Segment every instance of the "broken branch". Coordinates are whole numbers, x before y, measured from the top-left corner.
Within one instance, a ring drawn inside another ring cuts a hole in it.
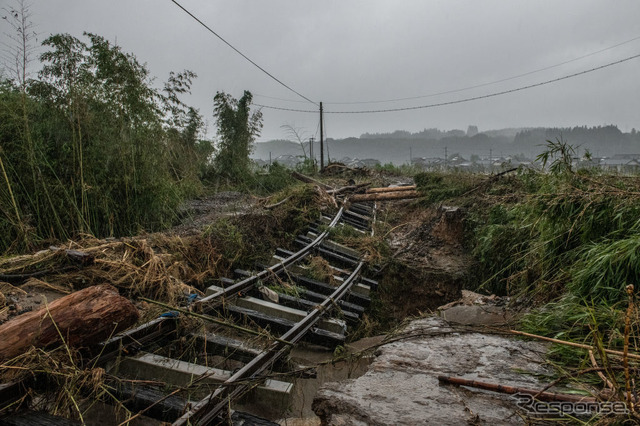
[[[487,390],[500,393],[513,394],[522,393],[534,396],[537,399],[541,401],[551,402],[555,401],[568,402],[580,402],[584,403],[591,402],[597,402],[597,399],[593,397],[547,392],[542,392],[532,389],[509,386],[489,383],[455,377],[445,376],[438,376],[439,381],[455,385],[471,387]]]

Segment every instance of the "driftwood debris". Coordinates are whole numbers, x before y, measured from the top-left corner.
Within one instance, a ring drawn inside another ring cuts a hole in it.
[[[0,325],[0,362],[13,358],[28,350],[31,346],[44,347],[60,344],[63,338],[66,344],[73,347],[90,346],[134,324],[139,316],[137,309],[128,299],[120,296],[114,287],[105,284],[86,288],[54,301],[38,311],[26,313]]]
[[[39,278],[51,274],[61,273],[71,270],[76,270],[80,266],[86,266],[92,264],[95,259],[93,255],[81,251],[61,248],[51,246],[48,250],[44,250],[33,255],[21,256],[15,258],[16,262],[27,260],[36,259],[44,254],[53,253],[60,253],[73,262],[71,265],[64,265],[53,268],[46,268],[35,271],[31,271],[16,273],[0,273],[0,280],[15,284],[16,283],[21,283],[31,278]]]
[[[471,387],[487,390],[500,393],[513,394],[521,393],[534,396],[537,400],[549,402],[570,402],[593,403],[597,401],[596,398],[584,396],[568,394],[548,392],[541,392],[537,390],[489,383],[455,377],[445,376],[438,376],[438,380],[445,383],[462,386]]]
[[[385,193],[394,192],[411,191],[415,191],[417,186],[413,185],[408,185],[406,186],[387,187],[383,187],[371,188],[367,189],[366,193]]]
[[[515,330],[509,330],[510,333],[526,337],[529,337],[554,343],[588,350],[597,350],[597,348],[593,346],[560,340],[556,339],[524,332]],[[624,352],[608,349],[604,348],[604,352],[608,354],[617,356],[622,357],[627,357],[631,359],[640,360],[640,355],[633,353],[629,353],[625,354]]]
[[[377,201],[394,200],[416,198],[420,196],[418,192],[414,190],[407,190],[403,191],[397,191],[376,193],[356,194],[350,197],[350,201],[354,202],[369,201]]]

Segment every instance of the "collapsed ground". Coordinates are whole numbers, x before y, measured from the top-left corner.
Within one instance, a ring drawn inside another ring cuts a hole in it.
[[[380,281],[379,295],[364,325],[352,335],[353,340],[388,333],[404,333],[397,327],[406,317],[423,315],[461,297],[463,288],[512,297],[490,304],[503,321],[536,333],[593,345],[592,353],[554,345],[548,357],[543,347],[520,347],[515,352],[536,351],[540,363],[559,366],[567,377],[577,375],[580,379],[569,384],[572,392],[604,395],[597,392],[604,380],[610,397],[626,400],[624,373],[622,362],[605,354],[604,348],[623,348],[625,336],[630,336],[628,347],[635,351],[638,318],[633,297],[629,305],[623,286],[636,279],[638,267],[631,264],[635,238],[634,215],[639,184],[636,178],[596,176],[572,173],[539,176],[525,170],[498,177],[433,173],[416,176],[422,198],[384,203],[375,239],[356,239],[347,229],[331,237],[368,252]],[[0,321],[41,306],[45,295],[47,301],[87,286],[109,282],[135,301],[140,295],[176,304],[220,277],[229,276],[234,268],[251,268],[276,247],[289,247],[298,231],[320,211],[335,207],[323,189],[307,184],[263,200],[237,193],[220,193],[191,203],[182,223],[170,232],[116,240],[99,240],[88,237],[58,246],[91,255],[89,265],[62,250],[45,250],[34,255],[3,259],[1,266],[5,281],[0,289]],[[42,361],[42,354],[30,353],[3,366],[4,379],[19,376],[21,367]],[[357,384],[346,390],[328,386],[318,399],[317,414],[326,413],[338,394],[349,395]],[[615,277],[603,276],[599,279],[616,285],[593,286],[585,295],[586,272],[603,266]],[[382,422],[364,414],[355,402],[338,420],[324,415],[327,422],[351,421]],[[341,175],[331,177],[334,187],[369,180],[371,176]],[[447,325],[428,322],[411,325],[407,330],[436,328],[445,333],[461,333]],[[137,301],[143,320],[157,316],[163,309]],[[372,367],[384,372],[385,354],[393,354],[393,348],[382,349]],[[75,371],[53,383],[64,389],[80,373]],[[429,371],[428,365],[412,364],[406,352],[407,372]],[[382,176],[379,184],[405,183],[407,178]],[[75,399],[56,397],[53,403],[59,411]],[[503,376],[494,372],[486,379],[519,380],[503,371]],[[475,372],[452,361],[451,373]],[[461,315],[472,325],[482,322],[467,311]],[[550,380],[560,374],[553,367],[543,372]],[[465,337],[459,351],[474,351]],[[477,414],[466,419],[496,422]],[[77,389],[77,399],[86,398],[86,390]],[[487,410],[492,408],[491,398],[482,402]],[[442,344],[457,347],[458,342],[444,340]],[[46,362],[61,362],[55,355]],[[463,402],[478,396],[472,392]],[[43,400],[43,406],[51,407],[51,401]],[[531,306],[544,307],[531,313]],[[589,265],[590,255],[597,264]],[[590,367],[594,372],[579,373]],[[539,384],[520,378],[520,382]]]

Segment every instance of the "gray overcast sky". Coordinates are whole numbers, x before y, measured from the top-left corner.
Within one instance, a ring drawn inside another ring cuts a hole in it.
[[[339,105],[331,103],[392,99],[431,94],[491,82],[570,60],[640,36],[640,2],[636,0],[401,0],[318,1],[180,0],[181,4],[257,63],[291,87],[313,100],[324,101],[326,111],[389,108],[437,103],[501,91],[567,75],[640,53],[640,40],[565,65],[501,83],[451,94],[396,102],[356,105]],[[239,97],[245,88],[255,93],[254,103],[301,109],[315,108],[269,78],[208,32],[168,0],[36,0],[32,2],[33,20],[42,39],[52,33],[66,32],[80,37],[84,30],[101,34],[145,62],[154,76],[163,81],[171,70],[191,69],[199,75],[188,102],[199,108],[202,114],[212,122],[212,97],[218,89]],[[356,115],[327,115],[325,119],[328,137],[358,136],[364,132],[384,132],[399,129],[415,131],[430,127],[466,129],[469,124],[479,125],[480,130],[507,127],[617,124],[623,130],[640,127],[640,58],[625,63],[558,83],[480,101],[417,111]],[[281,125],[288,124],[300,129],[308,136],[317,133],[318,115],[264,109],[263,140],[286,137]],[[260,95],[291,100],[269,99]],[[7,6],[12,0],[0,0]]]

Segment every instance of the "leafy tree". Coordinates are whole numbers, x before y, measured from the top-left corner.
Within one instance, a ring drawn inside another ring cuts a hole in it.
[[[21,75],[0,83],[0,251],[25,249],[29,244],[13,244],[27,234],[31,240],[65,238],[79,232],[88,232],[97,235],[120,235],[138,232],[140,228],[156,229],[170,224],[175,215],[178,203],[186,196],[194,195],[203,188],[199,178],[211,152],[211,143],[200,138],[203,122],[200,114],[180,101],[180,96],[188,91],[195,74],[191,72],[171,73],[163,91],[154,88],[149,71],[132,56],[96,34],[85,34],[88,40],[81,40],[67,34],[56,34],[43,41],[46,51],[41,55],[42,67],[37,79],[31,79],[23,86]]]
[[[573,158],[575,155],[575,148],[569,144],[562,138],[557,138],[556,141],[548,140],[546,142],[546,150],[537,156],[536,161],[541,161],[544,169],[549,163],[549,171],[554,174],[572,173],[572,166]]]
[[[204,126],[204,122],[202,116],[197,109],[189,106],[180,100],[180,95],[190,92],[193,79],[197,77],[195,73],[187,70],[180,73],[171,72],[168,80],[165,84],[163,92],[160,96],[165,120],[167,143],[170,159],[170,166],[175,178],[183,183],[188,182],[198,187],[200,179],[205,175],[209,162],[209,158],[213,152],[213,147],[210,141],[202,139],[200,134]],[[187,191],[187,195],[195,195],[193,191]]]
[[[223,92],[217,92],[214,98],[214,113],[218,129],[218,151],[214,163],[217,174],[233,182],[243,182],[250,174],[250,162],[249,155],[252,149],[252,144],[262,129],[262,114],[260,110],[251,112],[250,107],[253,95],[248,91],[244,91],[243,96],[237,100]]]

